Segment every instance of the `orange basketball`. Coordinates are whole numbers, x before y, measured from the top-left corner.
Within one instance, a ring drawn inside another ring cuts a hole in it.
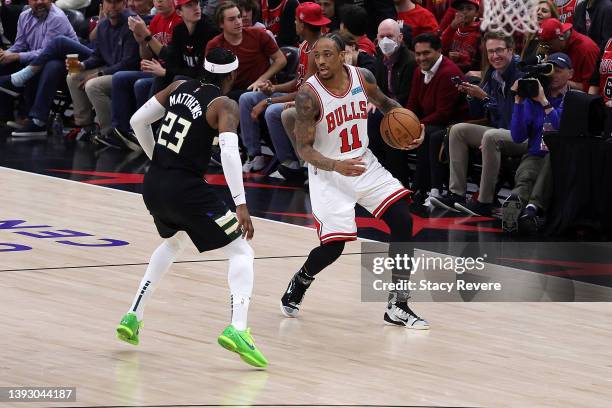
[[[395,108],[385,114],[380,125],[380,132],[383,139],[389,146],[398,149],[406,149],[412,142],[420,137],[421,131],[420,122],[417,116],[410,110],[403,108]]]

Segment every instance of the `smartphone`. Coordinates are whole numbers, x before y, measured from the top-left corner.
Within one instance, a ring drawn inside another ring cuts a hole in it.
[[[460,85],[464,82],[460,76],[453,76],[452,78],[451,76],[451,81],[456,85]]]

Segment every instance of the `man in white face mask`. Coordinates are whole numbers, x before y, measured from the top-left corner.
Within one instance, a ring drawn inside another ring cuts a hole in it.
[[[375,75],[380,88],[385,95],[399,102],[403,107],[406,103],[410,92],[412,79],[416,66],[414,54],[404,45],[399,23],[391,18],[380,22],[377,33],[377,42],[376,69]],[[371,137],[370,142],[370,148],[388,171],[407,187],[410,179],[410,171],[407,165],[406,151],[396,150],[389,147],[376,136],[380,134],[380,122],[383,115],[373,110],[368,117],[368,133]]]

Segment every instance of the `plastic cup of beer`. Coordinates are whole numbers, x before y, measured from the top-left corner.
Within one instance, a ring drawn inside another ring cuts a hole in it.
[[[68,69],[69,67],[68,73],[71,74],[76,74],[80,72],[81,71],[81,67],[78,54],[67,54],[66,56],[68,63]]]

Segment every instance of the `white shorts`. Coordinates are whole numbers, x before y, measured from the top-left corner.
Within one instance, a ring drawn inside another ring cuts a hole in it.
[[[311,205],[317,231],[321,243],[328,243],[334,241],[348,241],[355,240],[357,236],[357,228],[355,220],[355,205],[359,204],[379,219],[391,205],[412,192],[407,189],[382,166],[369,148],[362,158],[367,168],[366,172],[357,177],[344,176],[336,172],[324,171],[316,168],[309,164],[309,185]]]

